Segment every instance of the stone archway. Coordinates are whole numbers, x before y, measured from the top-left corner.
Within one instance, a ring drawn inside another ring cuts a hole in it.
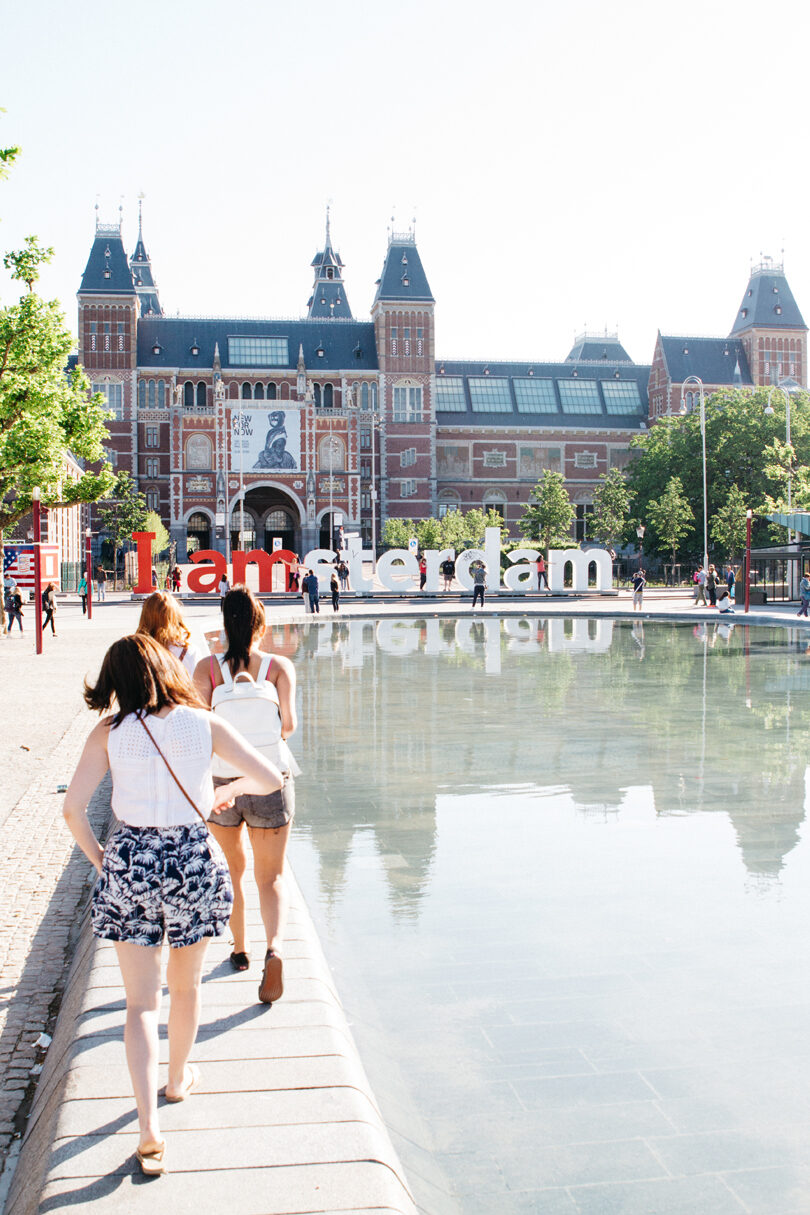
[[[272,552],[274,538],[281,538],[281,547],[300,554],[302,542],[301,519],[301,507],[294,497],[276,485],[266,484],[246,489],[244,510],[255,522],[255,547]],[[239,548],[238,530],[231,530],[231,550]],[[233,502],[234,513],[238,512],[239,502]]]

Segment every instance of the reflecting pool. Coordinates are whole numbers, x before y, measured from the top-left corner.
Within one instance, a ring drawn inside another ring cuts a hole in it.
[[[463,1215],[765,1212],[776,1215],[810,1211],[810,855],[805,824],[810,708],[810,638],[804,630],[749,628],[738,621],[703,625],[576,619],[467,618],[309,623],[272,631],[267,643],[294,655],[301,686],[298,807],[290,858],[318,927],[367,1070],[422,1211]]]

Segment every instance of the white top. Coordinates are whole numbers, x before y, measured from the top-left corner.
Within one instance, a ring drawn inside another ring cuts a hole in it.
[[[107,748],[113,784],[112,805],[116,818],[132,826],[175,827],[200,823],[200,818],[181,792],[137,717],[130,713],[119,726],[109,729]],[[209,712],[178,704],[163,718],[151,714],[144,720],[171,765],[180,783],[203,815],[209,817],[213,801],[212,760],[212,742]]]
[[[168,648],[182,663],[192,677],[196,666],[205,656],[203,650],[190,642],[186,649],[185,657],[181,658],[183,647],[175,644],[170,644]]]

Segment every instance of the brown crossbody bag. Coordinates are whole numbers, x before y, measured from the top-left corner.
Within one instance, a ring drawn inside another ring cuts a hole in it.
[[[143,718],[138,718],[154,746],[167,768],[173,780],[181,792],[200,818],[207,828],[208,822],[202,813],[183,787],[173,770]]]

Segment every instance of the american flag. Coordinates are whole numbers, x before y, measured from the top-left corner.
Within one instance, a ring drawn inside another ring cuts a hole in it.
[[[32,545],[5,545],[3,551],[3,578],[11,577],[17,584],[19,588],[34,590],[34,549]],[[59,551],[56,545],[42,545],[42,581],[57,581],[59,574]]]

